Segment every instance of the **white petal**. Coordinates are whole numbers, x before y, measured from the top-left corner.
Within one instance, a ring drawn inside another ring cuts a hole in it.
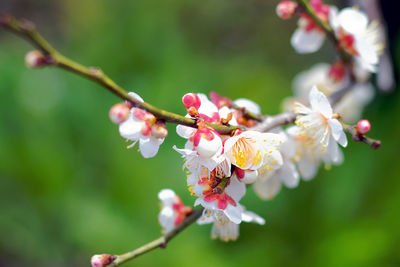
[[[325,38],[325,34],[319,31],[315,30],[308,32],[300,28],[298,28],[293,34],[291,38],[291,43],[292,45],[298,53],[303,54],[317,52],[315,51],[319,50],[323,43]]]
[[[139,148],[141,153],[144,158],[150,158],[154,157],[157,153],[159,149],[159,147],[162,143],[165,140],[151,137],[149,138],[142,138],[140,139]]]
[[[331,140],[328,145],[327,150],[323,157],[323,161],[328,164],[333,164],[338,165],[342,163],[343,161],[343,156],[342,152],[339,147],[337,143],[332,140]]]
[[[377,53],[375,49],[371,44],[361,38],[355,42],[355,48],[358,52],[359,53],[359,57],[358,57],[361,62],[362,67],[366,69],[371,72],[375,72],[375,67],[378,63],[379,62],[379,58]]]
[[[139,120],[133,118],[132,114],[131,114],[128,119],[119,125],[119,132],[122,137],[131,140],[136,141],[137,139],[138,141],[141,136],[141,132],[143,124],[143,122]]]
[[[244,176],[241,180],[241,182],[246,183],[244,184],[249,184],[253,183],[257,180],[258,176],[258,172],[256,171],[254,171],[246,170]]]
[[[222,152],[222,141],[220,137],[218,135],[214,134],[214,138],[210,141],[204,138],[201,138],[199,143],[197,147],[195,147],[196,150],[202,158],[210,158],[217,154]]]
[[[225,215],[229,218],[229,220],[236,224],[240,224],[242,219],[242,213],[239,205],[236,206],[228,205],[226,209],[223,211]]]
[[[321,93],[315,85],[310,91],[309,100],[312,110],[321,113],[324,117],[328,119],[332,117],[332,109],[328,99],[327,98],[322,92]]]
[[[329,10],[329,23],[335,32],[337,30],[340,25],[339,26],[338,14],[338,10],[336,6],[331,6]]]
[[[173,204],[175,200],[175,197],[176,195],[174,191],[170,189],[163,189],[158,193],[158,197],[161,201],[164,206],[168,206]]]
[[[259,179],[254,185],[254,189],[257,194],[261,199],[268,200],[274,198],[281,189],[281,181],[277,175],[273,174],[264,179]]]
[[[166,206],[160,212],[158,216],[159,222],[162,227],[163,227],[165,233],[171,231],[174,227],[175,212],[173,211],[172,207]]]
[[[246,187],[245,184],[240,182],[236,177],[237,176],[232,176],[230,180],[230,182],[228,186],[226,187],[225,192],[230,196],[237,202],[239,202],[241,198],[245,195],[246,191]]]
[[[292,188],[297,187],[299,183],[299,178],[300,180],[299,174],[296,169],[295,164],[288,160],[286,160],[284,165],[277,171],[279,174],[279,176],[280,178],[287,187]]]
[[[256,223],[260,225],[264,225],[266,220],[256,214],[250,211],[244,210],[242,213],[242,220],[245,222],[249,222]]]
[[[218,109],[208,98],[205,94],[200,93],[196,94],[198,95],[201,101],[201,104],[199,109],[198,110],[199,113],[204,114],[210,117],[212,117],[214,113],[218,113]]]
[[[357,34],[364,33],[367,27],[368,23],[368,18],[364,13],[353,8],[343,8],[338,15],[338,20],[340,25],[346,32],[357,35]]]
[[[253,101],[250,100],[245,98],[239,98],[241,99],[236,99],[234,102],[237,106],[245,108],[248,111],[258,115],[261,114],[261,109],[259,105]]]
[[[185,126],[181,125],[177,125],[176,130],[177,134],[181,137],[187,139],[192,135],[195,130],[195,128]]]
[[[346,135],[343,130],[343,128],[340,122],[336,119],[331,119],[327,121],[331,129],[333,138],[342,146],[345,147],[347,146],[347,139]]]
[[[298,169],[300,173],[302,178],[307,181],[307,180],[311,180],[316,174],[318,169],[319,162],[306,157],[303,157],[299,160],[298,165]]]

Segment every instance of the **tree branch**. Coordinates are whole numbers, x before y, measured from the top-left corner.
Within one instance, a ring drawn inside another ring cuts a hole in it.
[[[40,50],[46,58],[49,66],[55,66],[72,72],[91,80],[104,87],[117,96],[132,103],[135,106],[146,110],[153,114],[160,119],[164,120],[167,122],[174,123],[196,128],[196,121],[192,119],[170,112],[160,109],[146,102],[142,102],[128,95],[128,92],[118,85],[98,68],[84,66],[64,56],[49,44],[37,31],[32,23],[28,21],[19,21],[9,15],[0,15],[0,25],[6,29],[26,39],[34,46]],[[238,127],[215,124],[208,124],[210,126],[221,134],[229,134],[234,130]]]
[[[344,131],[352,135],[352,139],[357,142],[362,142],[368,145],[372,148],[376,150],[377,149],[381,146],[381,141],[379,140],[373,139],[366,136],[358,133],[355,126],[353,126],[346,124],[342,122],[343,128]]]
[[[168,242],[174,238],[174,237],[193,223],[202,215],[203,208],[194,210],[192,214],[187,217],[182,223],[169,232],[162,236],[134,250],[120,255],[115,256],[115,258],[108,266],[113,267],[122,265],[122,264],[151,251],[158,248],[165,248]]]

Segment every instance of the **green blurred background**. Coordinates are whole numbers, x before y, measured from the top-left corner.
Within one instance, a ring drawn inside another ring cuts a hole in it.
[[[125,141],[118,135],[118,128],[108,120],[110,106],[120,101],[106,90],[78,76],[56,69],[29,70],[24,65],[24,55],[31,48],[27,43],[0,29],[0,266],[90,266],[90,256],[96,253],[121,253],[135,248],[159,236],[157,192],[163,188],[171,188],[180,194],[185,203],[192,204],[195,199],[188,194],[180,156],[172,149],[173,145],[183,146],[184,140],[176,136],[174,124],[169,126],[170,135],[161,147],[159,154],[154,159],[143,159],[136,149],[127,150]],[[307,56],[297,55],[288,43],[296,21],[281,21],[273,12],[278,1],[256,0],[207,0],[203,1],[169,0],[114,1],[86,0],[53,1],[49,0],[1,0],[0,13],[7,12],[33,20],[41,31],[60,51],[84,64],[100,67],[126,89],[137,92],[146,100],[167,110],[184,114],[180,100],[183,94],[190,91],[207,93],[213,91],[232,98],[247,97],[261,104],[263,112],[273,114],[279,112],[281,99],[292,94],[291,83],[295,74],[319,62],[333,60],[332,46],[327,43],[321,52]],[[373,103],[368,106],[365,115],[373,125],[371,135],[382,139],[383,145],[377,152],[363,144],[352,142],[344,152],[346,160],[343,165],[327,171],[322,170],[312,182],[302,182],[297,189],[284,189],[273,201],[265,202],[258,199],[251,188],[241,203],[266,218],[266,226],[242,224],[240,240],[231,243],[209,240],[211,226],[192,226],[171,242],[166,250],[159,249],[130,262],[128,266],[400,266],[400,173],[398,152],[400,147],[400,96],[397,90],[390,94],[379,93]],[[394,57],[400,63],[400,45],[392,38]]]

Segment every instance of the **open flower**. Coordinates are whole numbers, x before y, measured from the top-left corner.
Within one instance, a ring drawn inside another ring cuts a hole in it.
[[[279,192],[283,183],[289,188],[294,188],[299,184],[299,180],[300,176],[296,169],[294,162],[292,160],[296,153],[294,140],[283,131],[280,129],[276,131],[284,140],[280,147],[280,151],[283,159],[282,164],[280,168],[270,171],[261,171],[254,185],[254,189],[259,197],[266,200],[271,199],[276,196]]]
[[[282,160],[281,156],[278,150],[279,145],[283,142],[279,135],[271,133],[262,133],[249,130],[227,139],[224,145],[225,153],[233,165],[234,165],[243,170],[250,170],[254,171],[264,167],[277,164],[281,164]]]
[[[178,195],[176,195],[174,191],[170,189],[164,189],[159,192],[158,197],[160,199],[162,207],[158,217],[160,224],[163,229],[163,233],[167,233],[180,224],[184,221],[186,217],[192,213],[192,208],[184,205]]]
[[[372,72],[376,72],[376,67],[379,61],[379,55],[382,53],[384,45],[383,40],[383,32],[379,25],[376,21],[369,23],[369,20],[366,14],[355,8],[344,8],[339,13],[336,9],[332,9],[329,19],[331,25],[334,30],[339,42],[340,47],[355,57],[357,65],[366,70]]]
[[[241,212],[239,204],[240,199],[245,195],[246,189],[245,184],[240,182],[235,176],[230,177],[219,177],[214,174],[216,173],[211,173],[211,175],[207,177],[202,177],[198,182],[198,184],[202,190],[201,194],[196,200],[194,206],[201,205],[206,209],[222,211],[231,221],[237,224],[241,222]]]
[[[298,115],[295,123],[303,128],[311,137],[315,139],[317,144],[321,144],[324,148],[328,148],[331,135],[335,141],[344,147],[347,147],[347,139],[341,124],[337,119],[337,115],[333,113],[331,106],[327,97],[314,86],[309,93],[309,101],[311,108],[309,108],[300,103],[297,103],[295,111]]]
[[[139,140],[139,147],[140,151],[144,158],[149,158],[153,157],[158,153],[159,147],[163,142],[167,133],[167,131],[164,124],[158,123],[156,117],[152,114],[144,110],[137,108],[133,107],[130,111],[129,117],[119,125],[119,131],[121,136],[128,140],[134,141],[129,147],[133,147]],[[129,94],[141,101],[143,101],[139,96],[133,93]],[[164,130],[160,132],[160,126]],[[163,134],[159,133],[163,132]]]
[[[322,28],[316,24],[314,20],[305,13],[300,14],[301,17],[298,22],[298,27],[292,36],[291,41],[292,46],[295,48],[296,52],[303,54],[307,53],[311,53],[315,52],[320,49],[325,39],[325,33]],[[329,15],[331,7],[323,4],[321,0],[311,0],[310,3],[315,13],[322,21],[327,22],[329,18]]]
[[[198,224],[206,224],[213,223],[213,225],[211,233],[211,237],[214,239],[218,238],[225,242],[229,241],[233,241],[237,239],[239,235],[239,224],[232,221],[227,217],[225,213],[218,210],[209,209],[205,209],[201,217],[197,221]],[[252,212],[248,211],[242,206],[238,205],[240,212],[241,221],[248,222],[256,223],[261,225],[265,225],[265,220],[256,214]]]
[[[288,98],[285,103],[284,110],[293,110],[295,101],[300,102],[305,105],[309,105],[309,95],[310,91],[314,85],[324,94],[329,97],[344,88],[344,86],[348,86],[348,80],[343,77],[341,81],[335,80],[332,76],[332,72],[336,71],[340,71],[341,66],[341,62],[337,62],[332,65],[321,63],[315,65],[311,68],[298,74],[295,78],[293,83],[293,87],[295,98]],[[347,123],[351,123],[355,122],[359,119],[364,108],[374,97],[374,91],[372,85],[366,81],[365,83],[358,83],[349,88],[348,93],[341,98],[335,105],[335,111],[341,114],[341,118]]]

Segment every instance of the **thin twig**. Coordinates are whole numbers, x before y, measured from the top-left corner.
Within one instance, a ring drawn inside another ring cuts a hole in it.
[[[381,146],[381,141],[379,140],[373,139],[366,136],[358,133],[355,126],[349,125],[342,122],[343,128],[344,131],[350,134],[351,134],[353,140],[357,142],[362,142],[368,145],[372,148],[376,150],[377,149]]]
[[[202,215],[203,208],[194,210],[192,214],[187,217],[182,223],[166,234],[157,239],[154,240],[132,251],[116,256],[115,259],[108,266],[113,267],[118,266],[139,256],[147,253],[155,249],[160,248],[165,248],[168,242],[174,238],[174,237],[193,223]]]
[[[167,122],[179,124],[191,127],[196,127],[196,121],[192,119],[170,112],[160,109],[146,102],[142,102],[128,95],[128,92],[118,85],[98,68],[84,66],[64,56],[49,44],[37,31],[33,23],[26,21],[19,21],[9,15],[2,15],[0,18],[0,25],[12,32],[26,39],[42,52],[47,57],[50,66],[55,66],[75,73],[93,81],[104,87],[117,96],[132,103],[135,106],[146,110],[163,120]],[[215,124],[208,124],[215,130],[222,134],[229,134],[234,130],[238,127]]]

